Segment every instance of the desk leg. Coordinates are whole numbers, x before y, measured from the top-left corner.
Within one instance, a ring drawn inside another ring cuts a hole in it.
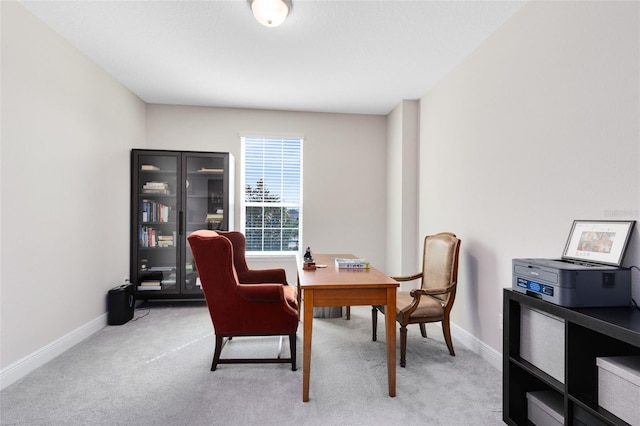
[[[304,298],[303,319],[303,402],[308,402],[309,398],[310,371],[311,355],[312,332],[313,312],[313,307],[314,297],[313,290],[305,290]]]
[[[396,288],[387,288],[387,303],[384,316],[386,321],[387,358],[388,370],[388,377],[389,397],[396,397],[396,318],[395,314],[396,310]]]

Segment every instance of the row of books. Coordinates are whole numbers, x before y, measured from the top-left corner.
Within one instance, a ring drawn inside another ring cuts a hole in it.
[[[169,186],[168,183],[164,182],[151,181],[145,183],[142,188],[141,192],[147,194],[159,194],[166,195],[170,194]]]
[[[174,246],[175,239],[173,234],[167,235],[162,234],[162,232],[153,227],[140,225],[139,228],[139,247],[169,247]]]
[[[170,206],[145,199],[143,199],[141,208],[142,214],[142,222],[169,222],[169,217],[171,209],[171,206]]]
[[[336,268],[341,269],[370,269],[370,263],[365,259],[354,259],[336,258],[335,261]]]
[[[140,291],[156,291],[166,289],[164,290],[175,288],[176,284],[176,279],[167,279],[165,280],[161,280],[143,281],[138,285],[137,289]]]
[[[171,282],[172,281],[146,281],[141,283],[137,288],[140,291],[157,291],[165,289],[165,290],[175,288],[176,284],[175,280]]]

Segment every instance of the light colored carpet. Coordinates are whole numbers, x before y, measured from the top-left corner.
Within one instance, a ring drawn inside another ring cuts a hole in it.
[[[2,425],[360,425],[381,424],[404,425],[501,425],[501,374],[489,364],[454,340],[455,358],[448,354],[439,323],[427,327],[429,339],[422,339],[417,326],[409,329],[407,368],[397,368],[397,397],[388,397],[384,328],[378,330],[378,342],[371,341],[371,307],[353,307],[350,322],[340,318],[314,320],[310,394],[310,402],[302,403],[302,324],[298,332],[298,370],[294,372],[288,364],[221,364],[215,372],[209,371],[213,355],[214,335],[207,309],[202,302],[150,303],[136,310],[136,320],[120,326],[108,326],[0,393],[0,420]],[[233,338],[222,352],[222,356],[274,356],[278,349],[278,337],[263,338]],[[288,355],[288,340],[283,341],[283,355]]]

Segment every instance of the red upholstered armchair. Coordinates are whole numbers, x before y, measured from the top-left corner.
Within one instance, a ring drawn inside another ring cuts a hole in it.
[[[287,286],[285,289],[285,295],[290,304],[299,312],[299,304],[297,294],[297,287],[289,286],[284,268],[254,269],[249,269],[246,260],[246,238],[243,233],[236,231],[215,231],[219,234],[227,238],[231,241],[233,247],[234,263],[239,282],[243,284],[268,283],[280,283]]]
[[[228,238],[210,230],[198,230],[189,235],[188,239],[194,258],[213,325],[216,337],[216,343],[211,371],[215,371],[218,364],[242,363],[292,363],[292,370],[296,371],[296,333],[298,325],[298,312],[287,300],[291,295],[286,296],[285,286],[281,283],[266,283],[240,284],[234,265],[233,246]],[[220,355],[225,342],[224,338],[231,338],[235,336],[264,336],[267,335],[287,335],[289,338],[291,358],[247,358],[221,359]]]

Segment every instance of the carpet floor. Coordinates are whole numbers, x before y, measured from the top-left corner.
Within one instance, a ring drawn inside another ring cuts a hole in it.
[[[0,392],[0,425],[70,425],[355,425],[502,425],[501,373],[487,362],[454,339],[455,357],[449,356],[439,323],[427,325],[428,339],[421,338],[418,326],[409,328],[406,368],[397,367],[397,397],[388,397],[384,319],[379,315],[378,341],[371,341],[371,307],[352,307],[350,322],[340,318],[314,318],[309,402],[302,403],[302,325],[298,331],[297,372],[288,364],[220,364],[215,372],[210,371],[215,339],[207,309],[203,302],[145,303],[136,310],[134,320],[119,326],[108,326]],[[222,351],[222,357],[275,357],[278,351],[279,337],[233,338]],[[288,342],[285,337],[281,355],[289,355]]]

